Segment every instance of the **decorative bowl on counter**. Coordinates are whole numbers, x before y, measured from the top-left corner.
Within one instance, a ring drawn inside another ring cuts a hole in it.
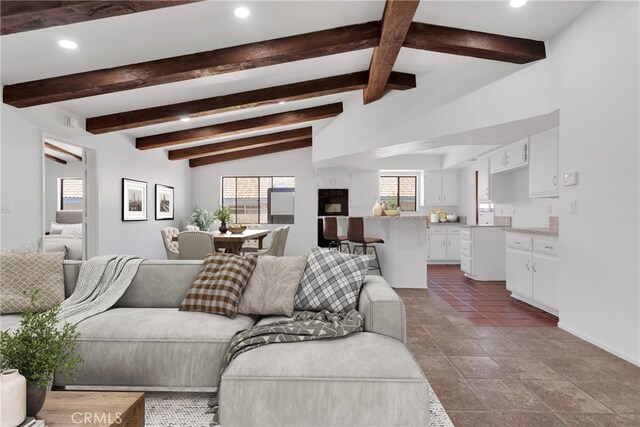
[[[384,210],[385,215],[388,216],[398,216],[400,215],[400,211],[398,210]]]
[[[446,216],[446,220],[449,222],[455,222],[459,219],[458,218],[457,214],[447,214]]]
[[[233,234],[241,234],[245,231],[247,230],[247,226],[242,224],[233,224],[228,226],[228,230]]]

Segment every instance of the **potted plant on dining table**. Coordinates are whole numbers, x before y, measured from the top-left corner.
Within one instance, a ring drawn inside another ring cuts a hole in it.
[[[220,221],[221,225],[219,228],[220,233],[226,233],[228,230],[226,225],[229,221],[231,217],[231,209],[227,206],[221,205],[213,214],[214,218]]]

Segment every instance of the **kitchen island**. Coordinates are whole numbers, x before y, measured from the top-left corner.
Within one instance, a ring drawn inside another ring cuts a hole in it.
[[[366,237],[376,237],[384,239],[385,243],[376,245],[383,276],[393,287],[404,288],[427,288],[427,216],[406,216],[364,216],[365,233]],[[347,235],[347,217],[337,217],[341,234]]]

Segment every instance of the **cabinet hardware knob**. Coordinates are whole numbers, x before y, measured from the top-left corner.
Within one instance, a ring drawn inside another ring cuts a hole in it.
[[[553,249],[553,247],[551,246],[545,246],[546,249]]]
[[[557,176],[554,176],[553,179],[553,184],[556,185],[557,185]]]
[[[536,263],[534,262],[532,266],[533,271],[535,274],[536,270]]]
[[[530,261],[528,260],[526,264],[527,271],[528,270],[530,270]]]

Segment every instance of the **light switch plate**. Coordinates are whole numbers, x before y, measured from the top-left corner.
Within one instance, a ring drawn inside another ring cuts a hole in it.
[[[576,214],[577,210],[577,201],[573,200],[571,202],[570,200],[569,213],[572,214]]]
[[[570,173],[566,173],[562,175],[562,181],[561,181],[563,186],[570,186],[577,185],[577,172],[572,172]]]

